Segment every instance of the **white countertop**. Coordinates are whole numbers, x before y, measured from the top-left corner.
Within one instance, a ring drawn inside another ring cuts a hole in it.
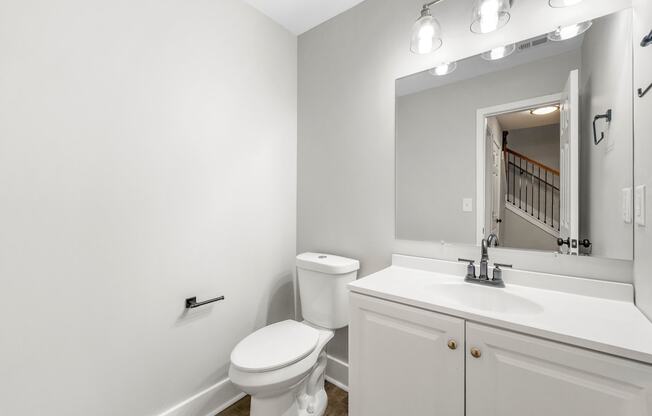
[[[592,296],[602,290],[591,289],[591,285],[603,286],[611,283],[580,279],[576,290],[562,291],[550,289],[550,283],[541,285],[546,288],[532,287],[527,279],[506,278],[506,288],[497,288],[464,282],[463,272],[451,274],[451,262],[441,262],[442,267],[437,266],[438,260],[429,260],[428,271],[397,265],[396,255],[394,265],[349,284],[349,288],[352,292],[368,295],[462,318],[467,320],[498,327],[652,364],[652,324],[626,296]],[[478,309],[437,292],[438,284],[448,285],[461,283],[471,290],[473,296],[499,297],[502,290],[506,296],[514,295],[531,302],[537,306],[533,312],[514,312],[505,307],[494,310]],[[580,294],[583,284],[592,297]],[[623,293],[621,286],[614,286],[614,291]],[[518,272],[510,271],[510,276],[518,276]],[[443,271],[432,270],[439,268]]]

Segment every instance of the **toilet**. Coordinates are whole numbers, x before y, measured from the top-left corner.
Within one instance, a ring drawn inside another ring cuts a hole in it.
[[[334,330],[348,325],[349,319],[347,284],[355,280],[360,263],[356,260],[322,253],[303,253],[296,257],[298,289],[304,321],[287,320],[269,325],[254,332],[238,343],[232,352],[229,378],[234,385],[251,396],[250,416],[322,416],[326,410],[327,398],[324,388],[324,376],[326,364],[325,346],[333,338]]]

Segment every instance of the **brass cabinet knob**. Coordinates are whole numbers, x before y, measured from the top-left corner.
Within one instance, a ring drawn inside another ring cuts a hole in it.
[[[470,351],[471,355],[475,358],[480,358],[481,356],[481,350],[475,347],[474,347],[470,349]]]
[[[457,342],[455,340],[451,339],[450,341],[449,339],[447,346],[448,344],[449,349],[454,350],[457,348]]]

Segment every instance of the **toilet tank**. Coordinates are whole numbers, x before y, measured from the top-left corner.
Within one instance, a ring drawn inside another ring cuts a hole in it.
[[[300,302],[303,316],[305,320],[320,327],[330,329],[337,329],[347,326],[349,322],[349,313],[347,284],[355,280],[359,266],[358,260],[328,254],[308,252],[298,255],[296,259]]]

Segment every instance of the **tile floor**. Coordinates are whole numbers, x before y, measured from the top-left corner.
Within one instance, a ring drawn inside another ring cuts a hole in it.
[[[328,405],[324,416],[348,416],[348,393],[332,384],[326,381],[325,387],[328,397]],[[242,399],[220,413],[219,416],[249,416],[250,398],[251,397],[247,396]]]

